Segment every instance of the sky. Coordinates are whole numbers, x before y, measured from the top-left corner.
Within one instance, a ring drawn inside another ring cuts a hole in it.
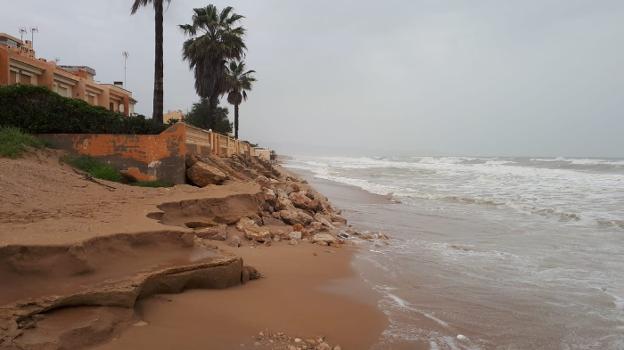
[[[624,157],[624,0],[382,0],[270,0],[214,1],[217,7],[231,6],[246,17],[242,23],[247,29],[247,66],[257,71],[257,82],[247,101],[240,106],[240,136],[287,154],[342,155],[435,155]],[[127,86],[139,102],[135,111],[151,116],[154,43],[153,8],[145,8],[130,17],[131,0],[1,0],[0,31],[17,36],[19,26],[38,26],[33,43],[38,56],[69,65],[87,65],[97,70],[97,81],[123,80],[123,51],[128,51]],[[184,36],[177,25],[191,22],[192,9],[210,4],[204,0],[172,0],[164,15],[165,110],[188,110],[197,99],[192,73],[180,55]]]

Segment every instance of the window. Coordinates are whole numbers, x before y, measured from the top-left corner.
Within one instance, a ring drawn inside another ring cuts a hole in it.
[[[31,76],[23,73],[24,72],[20,72],[19,81],[19,83],[26,85],[32,85],[32,83]]]
[[[14,84],[18,83],[18,73],[15,71],[11,70],[10,73],[9,82],[10,84]]]

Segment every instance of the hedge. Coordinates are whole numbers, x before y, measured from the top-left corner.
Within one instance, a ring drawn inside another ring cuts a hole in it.
[[[21,85],[0,86],[0,126],[7,126],[16,127],[33,134],[42,133],[97,133],[120,134],[157,134],[163,131],[166,127],[142,116],[127,117],[119,113],[113,112],[98,106],[93,106],[82,100],[64,97],[44,87]]]

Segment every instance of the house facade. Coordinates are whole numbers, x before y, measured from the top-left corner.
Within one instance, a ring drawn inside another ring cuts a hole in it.
[[[59,65],[55,62],[36,57],[31,42],[27,40],[23,41],[7,34],[0,33],[0,86],[19,84],[42,86],[46,87],[65,97],[81,99],[92,105],[102,107],[129,116],[134,114],[134,106],[137,101],[132,98],[132,92],[123,88],[122,83],[104,84],[94,81],[95,69],[85,66],[71,66]]]

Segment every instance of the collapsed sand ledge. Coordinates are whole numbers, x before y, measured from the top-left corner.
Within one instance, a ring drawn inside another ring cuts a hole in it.
[[[46,344],[24,344],[21,340],[37,338],[30,334],[37,331],[36,324],[45,317],[45,313],[61,308],[91,306],[134,308],[138,300],[160,293],[175,293],[194,288],[212,288],[219,289],[238,285],[258,276],[254,268],[244,266],[241,258],[221,251],[191,233],[168,231],[134,234],[121,234],[95,238],[78,244],[59,246],[9,246],[0,248],[0,276],[4,283],[14,287],[0,290],[0,347],[21,349],[52,346],[46,338]],[[64,348],[60,333],[58,342],[52,348]],[[111,320],[111,327],[120,321]],[[50,285],[49,277],[54,279],[54,284]],[[88,334],[83,334],[83,339],[89,339]],[[39,279],[46,280],[41,283],[35,283]]]

